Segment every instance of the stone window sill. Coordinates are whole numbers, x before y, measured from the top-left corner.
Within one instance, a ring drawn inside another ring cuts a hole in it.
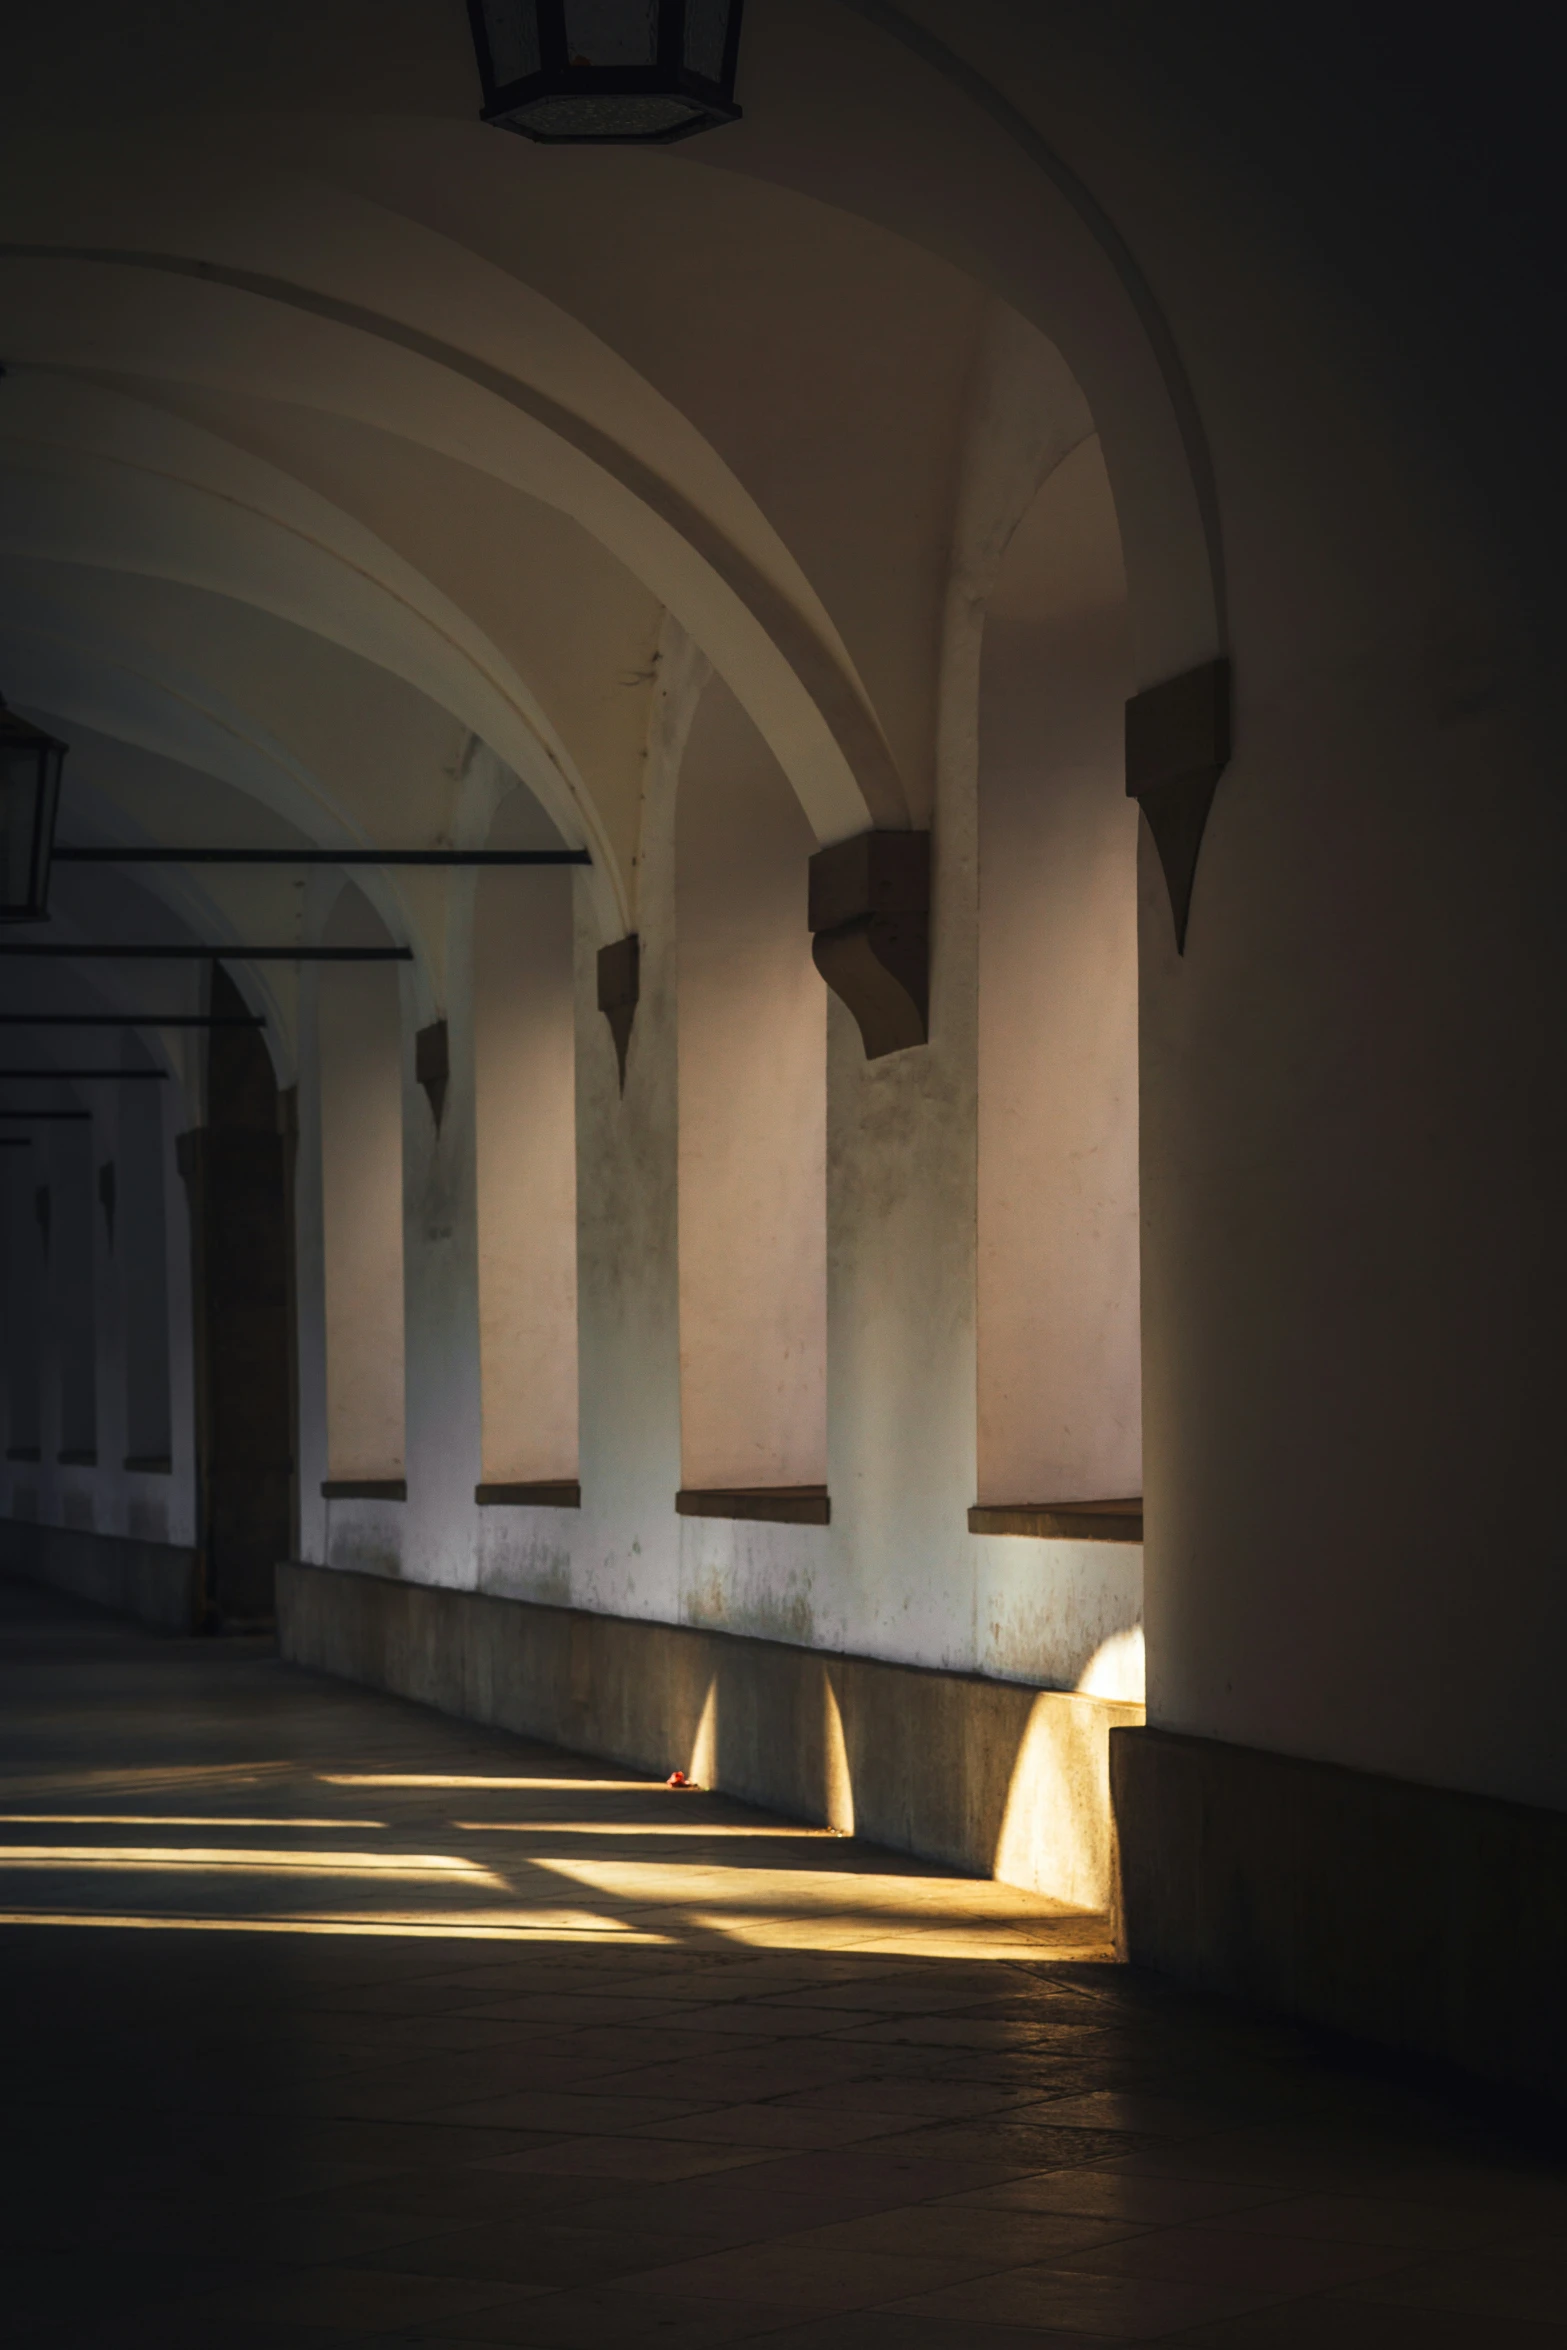
[[[407,1482],[404,1478],[365,1479],[330,1479],[322,1482],[320,1490],[325,1499],[372,1499],[407,1502]]]
[[[167,1455],[149,1455],[128,1455],[123,1458],[122,1466],[125,1471],[153,1475],[173,1475],[172,1458]]]
[[[480,1483],[475,1489],[475,1502],[479,1507],[520,1506],[581,1509],[581,1485],[575,1480]]]
[[[83,1448],[68,1448],[57,1451],[56,1460],[59,1465],[65,1466],[97,1468],[98,1457],[95,1449]]]
[[[9,1448],[6,1454],[6,1459],[11,1462],[35,1464],[41,1463],[41,1448],[37,1446],[19,1446]]]
[[[967,1512],[970,1533],[1044,1539],[1065,1539],[1137,1544],[1143,1541],[1143,1504],[1140,1496],[1129,1499],[974,1506]]]
[[[830,1499],[825,1486],[794,1486],[790,1487],[738,1489],[681,1489],[676,1496],[675,1507],[679,1515],[768,1522],[825,1525],[830,1524]]]

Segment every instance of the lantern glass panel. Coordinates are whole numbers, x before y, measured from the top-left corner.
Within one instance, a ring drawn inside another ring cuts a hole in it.
[[[65,747],[0,707],[0,919],[41,919],[47,912],[47,887]]]
[[[469,0],[483,83],[485,120],[548,142],[662,143],[741,117],[733,89],[743,0]]]
[[[542,64],[536,4],[519,4],[519,0],[480,0],[495,85],[503,87],[539,72]]]
[[[564,25],[568,65],[575,67],[651,67],[658,59],[659,0],[564,0]]]
[[[732,0],[686,0],[685,21],[685,63],[688,69],[714,83],[722,83],[726,77],[726,51],[733,8]]]

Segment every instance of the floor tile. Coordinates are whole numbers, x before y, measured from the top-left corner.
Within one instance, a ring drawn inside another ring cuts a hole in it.
[[[1135,2225],[1160,2226],[1233,2214],[1238,2211],[1255,2212],[1259,2226],[1269,2209],[1287,2200],[1267,2188],[1248,2188],[1238,2182],[1129,2175],[1118,2168],[1093,2166],[1062,2169],[1010,2178],[950,2198],[955,2204],[996,2208],[1084,2214],[1122,2219]]]
[[[1203,2320],[1247,2314],[1280,2297],[1275,2292],[1218,2284],[1083,2274],[1062,2267],[1022,2267],[962,2284],[902,2295],[892,2305],[900,2314],[956,2319],[964,2317],[1020,2328],[1074,2330],[1115,2340],[1149,2340]],[[1324,2336],[1324,2350],[1333,2338]]]
[[[434,2236],[398,2247],[385,2255],[361,2258],[355,2265],[362,2271],[385,2271],[422,2277],[512,2281],[516,2286],[552,2290],[604,2280],[658,2266],[689,2248],[683,2244],[672,2246],[665,2233],[564,2226],[546,2219],[512,2224],[498,2223]]]
[[[573,2182],[565,2191],[579,2197],[584,2191],[582,2181],[605,2180],[656,2182],[711,2177],[750,2166],[767,2158],[768,2148],[714,2141],[604,2137],[556,2141],[547,2148],[501,2157],[492,2167],[503,2175],[547,2178],[553,2182]]]
[[[877,2252],[862,2248],[825,2250],[788,2238],[670,2264],[627,2280],[628,2288],[701,2300],[761,2301],[826,2313],[864,2308],[919,2289],[934,2293],[986,2273],[984,2259]]]
[[[458,2350],[458,2344],[526,2344],[526,2350],[645,2350],[646,2345],[669,2345],[671,2350],[721,2350],[721,2346],[769,2337],[793,2321],[793,2313],[776,2306],[631,2293],[608,2287],[556,2293],[496,2307],[463,2319],[461,2337],[436,2341],[421,2332],[405,2338],[419,2342],[422,2350]]]

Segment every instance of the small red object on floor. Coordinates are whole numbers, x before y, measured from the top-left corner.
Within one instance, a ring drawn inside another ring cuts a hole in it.
[[[667,1784],[670,1788],[686,1791],[701,1791],[697,1783],[691,1779],[682,1771],[678,1769],[669,1775]]]

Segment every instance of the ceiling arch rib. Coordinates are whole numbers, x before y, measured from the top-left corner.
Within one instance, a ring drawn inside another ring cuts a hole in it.
[[[8,1014],[73,1014],[78,1018],[139,1015],[130,1031],[44,1024],[0,1027],[0,1036],[26,1039],[26,1050],[3,1050],[13,1064],[25,1058],[76,1066],[153,1065],[175,1085],[185,1118],[200,1120],[203,1076],[201,1030],[159,1025],[158,1011],[176,1017],[201,1011],[201,964],[187,958],[120,963],[106,959],[43,961],[7,957],[4,961],[0,1005]],[[50,942],[65,946],[141,941],[181,947],[222,936],[225,912],[196,893],[172,891],[160,879],[101,870],[60,876],[52,896]],[[276,993],[252,968],[234,966],[250,1008],[264,1015],[263,1037],[283,1082],[291,1082],[298,1061],[294,1036],[281,1017]]]
[[[7,673],[28,681],[28,700],[73,741],[72,791],[85,779],[117,813],[114,837],[152,842],[217,827],[190,809],[210,809],[209,781],[226,786],[247,805],[267,811],[279,840],[345,847],[367,845],[367,814],[250,709],[178,659],[145,625],[132,630],[130,613],[104,609],[103,581],[14,560],[0,565],[0,640]],[[159,898],[188,922],[192,935],[229,939],[303,937],[294,879],[268,869],[189,869],[172,865],[142,869]],[[393,935],[415,948],[415,983],[421,1002],[431,1007],[444,992],[445,916],[442,876],[374,867],[363,869],[361,884]],[[128,746],[148,754],[185,779],[185,787],[149,803],[146,788],[126,789],[105,755]],[[291,970],[285,965],[252,973],[254,989],[280,1033],[292,1039],[297,1011]],[[240,817],[236,835],[254,839],[257,827]],[[137,596],[135,620],[147,623],[146,596]],[[131,582],[117,586],[117,601],[131,601]],[[415,772],[405,798],[429,777]],[[451,776],[442,779],[447,799],[456,787]]]
[[[770,742],[820,839],[837,839],[874,823],[907,824],[908,802],[878,721],[845,658],[788,584],[724,531],[689,493],[599,426],[516,376],[428,333],[345,300],[265,274],[151,253],[14,246],[0,248],[13,352],[33,365],[114,371],[249,392],[350,417],[434,448],[572,516],[652,591],[707,653]]]
[[[57,561],[172,580],[249,603],[321,635],[398,676],[456,715],[526,783],[567,845],[590,847],[599,915],[607,937],[626,927],[624,885],[598,807],[565,740],[514,665],[453,602],[360,523],[281,471],[184,421],[95,385],[36,374],[8,382],[0,415],[0,465],[8,480],[0,543]]]

